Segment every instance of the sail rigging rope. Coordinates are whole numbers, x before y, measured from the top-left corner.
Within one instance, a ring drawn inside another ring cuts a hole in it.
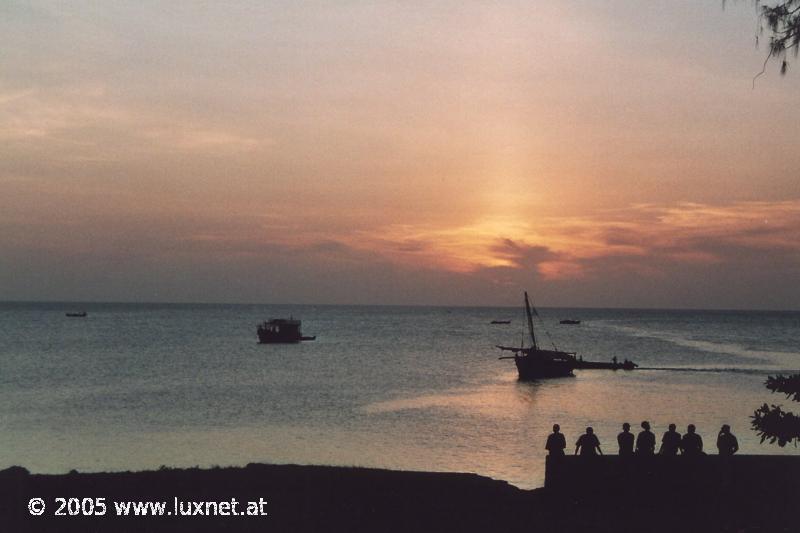
[[[535,306],[531,302],[531,309],[533,314],[538,318],[543,330],[544,330],[546,336],[555,351],[559,351],[554,341],[549,332],[545,326],[544,320],[542,318],[539,314]]]

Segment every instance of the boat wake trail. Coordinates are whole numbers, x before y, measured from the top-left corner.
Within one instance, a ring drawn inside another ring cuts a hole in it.
[[[726,373],[732,373],[754,375],[767,375],[784,374],[796,372],[792,370],[769,369],[763,368],[708,368],[686,367],[640,367],[636,370],[666,371],[681,372]]]
[[[707,353],[731,356],[754,361],[760,360],[781,365],[800,359],[800,352],[793,352],[757,349],[730,342],[717,342],[692,338],[672,331],[653,330],[607,323],[597,322],[598,326],[614,330],[632,337],[640,338],[655,339],[670,343],[677,346]]]

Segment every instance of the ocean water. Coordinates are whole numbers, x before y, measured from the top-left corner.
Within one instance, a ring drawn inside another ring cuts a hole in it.
[[[682,432],[688,423],[695,423],[711,451],[721,424],[730,423],[744,453],[796,454],[798,450],[762,444],[749,427],[749,416],[762,402],[792,404],[762,387],[767,374],[800,369],[800,313],[573,309],[541,309],[540,338],[591,360],[632,359],[642,367],[635,371],[576,371],[576,377],[529,383],[518,382],[513,361],[498,360],[497,343],[518,345],[524,330],[524,315],[519,308],[496,308],[0,303],[0,468],[19,464],[35,472],[130,470],[168,466],[244,465],[249,462],[350,465],[421,470],[478,472],[528,489],[542,485],[544,473],[544,443],[553,423],[559,423],[571,445],[587,425],[593,425],[605,452],[616,453],[615,437],[622,423],[649,420],[658,435],[673,421]],[[317,335],[317,340],[296,345],[258,345],[255,331],[258,321],[291,314],[302,319],[304,334]],[[88,318],[66,318],[65,311],[87,310]],[[558,325],[560,318],[581,318],[580,326]],[[511,325],[489,325],[492,319],[511,319]]]

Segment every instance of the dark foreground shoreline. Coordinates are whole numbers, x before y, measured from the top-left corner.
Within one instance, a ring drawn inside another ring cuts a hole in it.
[[[796,507],[800,491],[800,457],[742,456],[721,467],[718,458],[709,457],[708,467],[659,460],[644,468],[621,464],[615,455],[584,467],[579,458],[566,457],[555,469],[548,464],[548,488],[524,491],[503,482],[472,474],[412,472],[340,467],[251,464],[244,468],[176,469],[136,472],[47,475],[31,474],[17,467],[0,472],[0,524],[3,531],[177,531],[444,531],[613,532],[624,531],[715,532],[798,531],[800,520]],[[117,515],[115,503],[130,501],[165,502],[165,512],[173,512],[172,516],[150,517]],[[79,514],[101,512],[96,498],[105,498],[106,511],[103,516],[69,516],[69,504],[62,509],[66,516],[53,516],[59,505],[56,498],[78,498],[70,506]],[[31,516],[27,505],[32,498],[42,498],[46,511],[40,516]],[[268,515],[231,516],[233,510],[244,514],[250,501],[254,512],[260,498],[267,502],[259,509]],[[682,481],[689,471],[715,477],[698,485],[698,476]],[[194,516],[175,516],[178,509]]]

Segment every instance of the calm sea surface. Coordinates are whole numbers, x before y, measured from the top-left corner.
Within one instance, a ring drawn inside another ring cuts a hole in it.
[[[761,445],[749,426],[749,416],[761,403],[792,403],[762,387],[767,374],[800,369],[800,312],[728,312],[556,309],[539,310],[555,345],[592,360],[633,359],[643,368],[634,372],[576,371],[577,377],[530,383],[518,383],[513,361],[499,361],[495,343],[519,345],[524,323],[522,309],[399,307],[223,305],[68,304],[0,304],[0,468],[19,464],[35,472],[125,470],[172,466],[243,465],[250,462],[352,465],[439,471],[470,471],[505,480],[527,489],[543,484],[544,442],[552,424],[558,422],[572,444],[586,425],[593,425],[605,451],[616,453],[615,436],[622,422],[649,420],[659,436],[672,421],[682,430],[693,422],[713,452],[717,429],[724,423],[730,423],[744,453],[797,453],[796,448]],[[257,321],[291,314],[303,320],[303,331],[318,340],[297,345],[258,345],[255,333]],[[87,310],[88,318],[66,318],[65,311]],[[581,318],[579,326],[557,325],[560,318]],[[489,325],[492,319],[511,319],[511,325]]]

